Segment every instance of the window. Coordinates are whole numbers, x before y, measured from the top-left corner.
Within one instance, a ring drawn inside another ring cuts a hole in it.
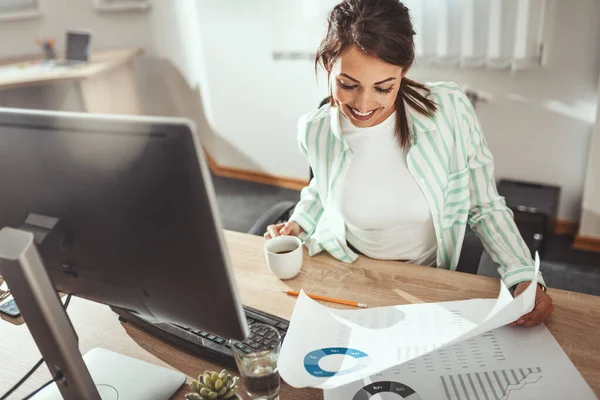
[[[274,2],[271,12],[273,57],[278,60],[314,60],[315,53],[326,31],[328,14],[340,0],[282,0]]]
[[[150,7],[150,0],[93,0],[95,8],[100,11],[116,12],[123,11],[147,11]]]
[[[27,11],[33,10],[37,9],[37,2],[34,0],[0,0],[0,12],[5,13],[9,13]]]
[[[416,57],[420,65],[436,65],[450,67],[493,68],[515,70],[534,67],[541,64],[543,45],[543,31],[547,0],[401,0],[409,8],[416,33],[415,39]],[[301,1],[278,1],[278,10],[273,15],[273,48],[275,59],[312,59],[325,30],[327,14],[340,0],[303,0]]]
[[[37,0],[0,0],[0,21],[6,20],[23,19],[39,17],[41,14],[38,9]]]
[[[546,0],[404,0],[405,5],[409,8],[416,33],[415,42],[417,57],[421,65],[430,64],[444,66],[467,67],[508,68],[515,70],[534,67],[541,64],[543,45],[543,34]]]

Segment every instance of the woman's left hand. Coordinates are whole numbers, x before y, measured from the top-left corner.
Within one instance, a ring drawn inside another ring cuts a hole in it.
[[[531,327],[539,325],[541,323],[553,312],[554,308],[552,299],[542,288],[539,284],[535,283],[537,287],[535,299],[534,308],[530,313],[524,315],[510,325],[516,326]],[[515,297],[524,291],[528,287],[531,282],[522,282],[516,285],[514,293]]]

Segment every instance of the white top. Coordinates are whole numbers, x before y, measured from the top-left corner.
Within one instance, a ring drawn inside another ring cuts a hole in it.
[[[340,194],[337,198],[337,205],[346,223],[346,237],[349,243],[366,256],[379,259],[402,260],[421,265],[435,265],[437,249],[437,242],[432,215],[425,196],[407,167],[406,155],[395,136],[396,112],[375,127],[357,128],[344,117],[340,118],[342,133],[354,155],[347,171],[340,183]]]

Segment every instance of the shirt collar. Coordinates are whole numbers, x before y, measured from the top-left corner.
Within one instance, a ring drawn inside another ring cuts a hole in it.
[[[340,118],[341,118],[339,109],[335,106],[334,105],[331,109],[330,118],[331,130],[336,138],[340,139],[340,140],[344,138],[342,138],[341,129],[341,123]]]
[[[406,105],[406,112],[409,128],[414,129],[416,135],[420,132],[426,132],[436,130],[436,126],[433,117],[428,116],[421,113],[414,108],[407,104]]]

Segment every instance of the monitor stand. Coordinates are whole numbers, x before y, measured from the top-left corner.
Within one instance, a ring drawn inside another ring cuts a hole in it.
[[[36,343],[51,374],[58,381],[34,397],[35,399],[96,400],[111,400],[115,398],[137,400],[145,400],[150,399],[161,400],[170,398],[185,381],[184,374],[101,349],[90,350],[83,358],[78,348],[78,339],[35,246],[33,233],[10,228],[3,228],[0,232],[0,274],[7,283],[33,338]]]

